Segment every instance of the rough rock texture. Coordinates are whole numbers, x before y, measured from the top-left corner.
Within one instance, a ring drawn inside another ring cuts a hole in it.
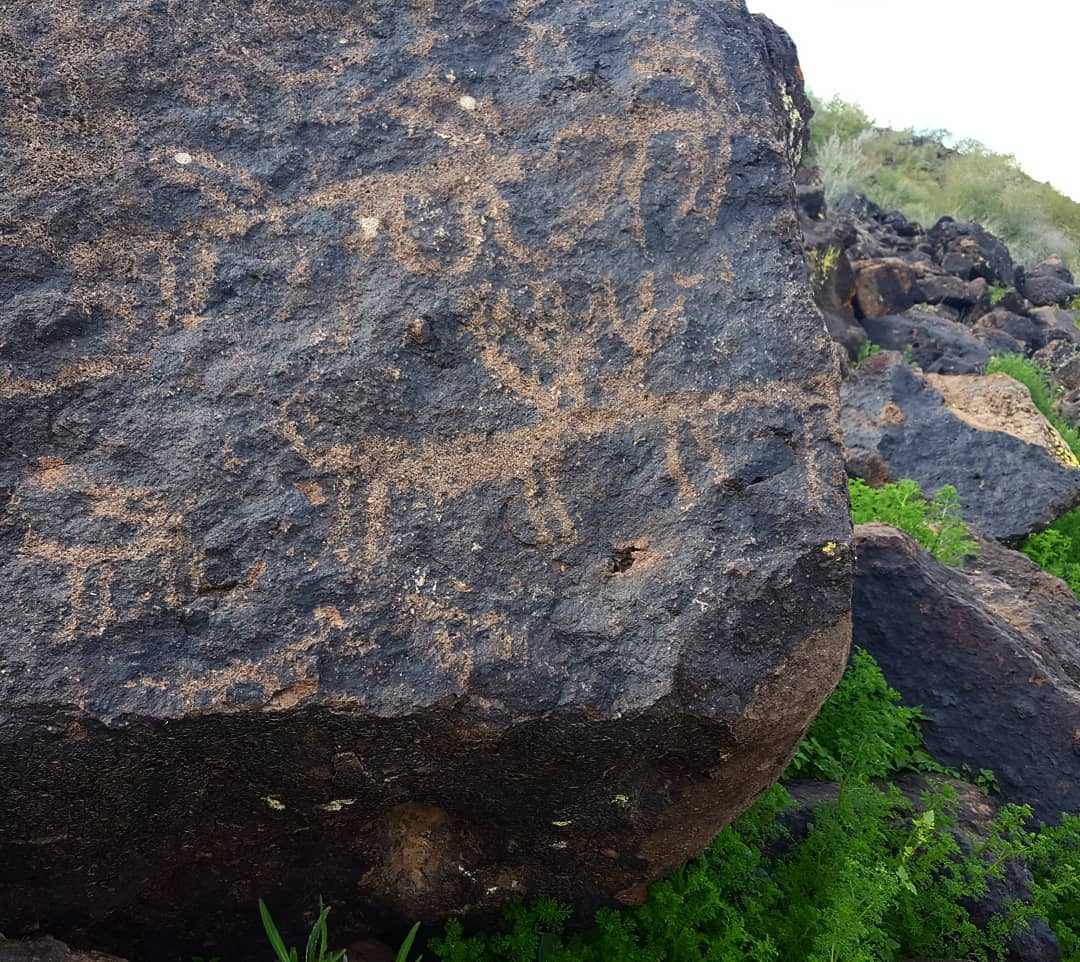
[[[964,378],[957,411],[950,410],[945,397],[934,385],[948,382],[919,374],[894,351],[883,351],[861,364],[841,388],[843,431],[849,473],[875,486],[908,477],[916,480],[927,493],[952,484],[959,493],[964,515],[975,529],[1001,541],[1016,542],[1047,525],[1080,502],[1080,473],[1056,432],[1035,407],[1026,391],[1004,375]],[[1045,444],[1030,444],[1031,437],[1045,437]],[[975,381],[980,396],[971,401]],[[971,411],[982,408],[976,420]]]
[[[910,359],[926,371],[937,373],[966,374],[980,373],[985,370],[990,350],[982,340],[973,336],[969,329],[956,322],[929,312],[910,311],[904,314],[864,319],[862,324],[872,342],[887,350],[901,351],[910,348]]]
[[[1033,405],[1025,389],[1004,375],[966,377],[955,382],[915,372],[896,352],[882,352],[863,362],[842,387],[842,417],[849,472],[875,485],[905,478],[915,479],[928,494],[949,483],[957,488],[966,518],[977,531],[1006,542],[1017,542],[1032,532],[1041,529],[1080,502],[1080,472],[1060,438]],[[955,384],[956,411],[937,385]],[[1030,443],[1036,438],[1045,438],[1044,444]]]
[[[934,261],[947,273],[969,280],[981,277],[991,284],[1012,285],[1015,277],[1012,258],[1004,244],[977,223],[958,222],[949,217],[942,217],[927,234],[926,240]]]
[[[146,958],[162,943],[191,955],[194,931],[230,960],[262,944],[254,903],[262,895],[287,928],[323,894],[341,935],[547,893],[587,908],[608,897],[627,901],[696,850],[775,778],[842,669],[849,641],[850,535],[839,445],[835,361],[806,283],[791,175],[808,110],[789,39],[734,0],[387,2],[24,2],[0,11],[5,190],[0,198],[0,478],[4,575],[0,582],[0,930],[14,936],[33,927]]]
[[[1031,804],[1039,817],[1056,820],[1062,811],[1080,811],[1080,605],[1065,583],[1045,573],[1024,555],[983,540],[976,559],[967,561],[963,570],[943,566],[902,531],[883,525],[861,525],[856,528],[858,565],[854,598],[854,642],[871,652],[906,704],[921,705],[930,719],[924,729],[929,751],[946,765],[993,769],[1001,788],[1003,801]]]
[[[1026,387],[1006,374],[997,373],[983,376],[951,376],[927,374],[926,381],[941,394],[948,410],[970,426],[982,431],[1002,432],[1048,452],[1061,464],[1072,467],[1080,467],[1080,463],[1058,431],[1039,411]]]
[[[857,261],[852,264],[856,280],[855,308],[860,318],[876,318],[902,313],[923,300],[924,296],[916,281],[914,271],[911,266],[898,257],[866,261]]]
[[[8,940],[0,937],[0,962],[124,962],[114,956],[88,951],[74,949],[51,937],[36,938],[22,941]]]
[[[1035,306],[1047,306],[1065,304],[1071,299],[1080,295],[1080,287],[1075,284],[1071,273],[1059,257],[1054,256],[1045,260],[1022,274],[1021,278],[1022,292]]]

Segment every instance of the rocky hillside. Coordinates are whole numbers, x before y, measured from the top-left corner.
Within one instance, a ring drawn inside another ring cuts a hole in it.
[[[928,714],[928,746],[946,763],[995,770],[1006,799],[1030,803],[1045,818],[1080,809],[1080,609],[1073,591],[1014,549],[1024,547],[1035,557],[1045,529],[1069,526],[1080,497],[1080,452],[1073,421],[1080,392],[1080,287],[1058,257],[1032,265],[1017,264],[1004,244],[980,225],[943,218],[928,229],[859,195],[845,195],[828,207],[813,170],[799,176],[802,221],[815,296],[843,356],[842,415],[848,473],[876,487],[911,478],[928,494],[952,485],[972,530],[982,537],[974,553],[959,570],[940,565],[908,540],[878,531],[857,532],[858,570],[855,597],[855,642],[873,653],[908,703],[922,705]],[[1035,395],[1007,371],[1034,374]]]

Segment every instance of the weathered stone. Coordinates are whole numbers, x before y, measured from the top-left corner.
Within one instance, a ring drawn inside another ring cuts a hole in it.
[[[124,962],[114,956],[102,954],[97,952],[74,949],[53,938],[42,937],[20,941],[5,939],[0,935],[0,962]]]
[[[947,273],[969,280],[979,277],[983,278],[991,284],[1012,285],[1014,281],[1014,269],[1011,255],[1003,243],[978,224],[959,222],[950,217],[942,217],[927,234],[927,242],[936,263]]]
[[[1080,317],[1080,312],[1061,309],[1054,307],[1043,307],[1033,309],[1029,314],[1035,321],[1043,326],[1046,332],[1046,341],[1062,340],[1074,343],[1080,342],[1080,331],[1077,327],[1077,321]]]
[[[845,250],[853,237],[844,226],[829,222],[812,222],[803,212],[800,217],[813,297],[822,312],[826,328],[835,342],[843,346],[851,359],[856,358],[867,342],[867,335],[856,319],[854,311],[855,287],[855,276]]]
[[[1055,821],[1062,811],[1080,811],[1080,605],[1065,583],[1047,574],[1022,554],[983,540],[977,557],[960,569],[943,566],[904,533],[883,525],[863,525],[856,528],[858,566],[854,597],[854,642],[870,651],[906,704],[921,705],[929,718],[924,728],[928,750],[946,765],[992,769],[1001,788],[1001,800],[1032,805],[1038,817]]]
[[[883,352],[866,360],[842,386],[842,413],[849,472],[875,484],[907,478],[915,479],[928,495],[951,483],[958,491],[966,517],[978,531],[1006,542],[1017,542],[1080,503],[1080,471],[1064,441],[1035,407],[1025,387],[1003,374],[984,376],[924,375],[912,369],[896,352]]]
[[[695,852],[778,775],[843,666],[849,639],[850,538],[836,415],[836,365],[806,282],[791,176],[808,113],[790,40],[739,2],[432,3],[169,3],[60,0],[3,7],[1,65],[7,89],[0,219],[0,302],[18,301],[19,326],[0,337],[4,579],[0,587],[0,930],[15,936],[34,926],[142,958],[181,957],[196,931],[232,961],[262,945],[254,900],[262,895],[286,928],[323,893],[343,942],[370,929],[547,894],[581,906],[641,898],[645,884]]]
[[[914,272],[906,262],[899,258],[885,258],[880,260],[860,261],[851,264],[855,273],[856,287],[855,307],[859,317],[869,319],[902,313],[923,300],[923,294],[917,284]]]
[[[925,370],[930,372],[963,374],[980,373],[985,370],[989,357],[989,347],[961,324],[930,312],[910,311],[905,314],[863,319],[862,324],[871,341],[887,350],[902,351],[909,348],[911,360]]]
[[[1021,276],[1022,292],[1031,303],[1037,307],[1059,305],[1063,305],[1075,297],[1080,296],[1080,286],[1076,285],[1072,274],[1064,265],[1060,257],[1054,256],[1027,270]]]
[[[990,338],[997,334],[1004,334],[1018,343],[1019,351],[1023,353],[1031,353],[1042,348],[1047,343],[1047,325],[1037,318],[1016,313],[999,307],[985,314],[976,321],[971,330],[973,337]]]

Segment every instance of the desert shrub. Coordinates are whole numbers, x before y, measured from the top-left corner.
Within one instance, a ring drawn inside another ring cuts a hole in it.
[[[860,479],[852,478],[849,483],[853,522],[858,524],[878,521],[895,526],[905,531],[943,563],[953,565],[961,563],[964,557],[975,552],[977,545],[968,535],[967,528],[962,518],[960,502],[955,488],[946,485],[929,500],[925,498],[917,482],[906,479],[874,489]]]
[[[905,769],[937,771],[943,770],[924,749],[920,726],[925,717],[919,709],[901,706],[899,693],[889,687],[874,659],[865,650],[857,649],[841,683],[813,722],[788,771],[787,777],[836,781],[884,777]]]
[[[1075,595],[1080,599],[1080,507],[1057,519],[1048,529],[1028,537],[1022,547],[1023,552],[1047,572],[1067,582]]]

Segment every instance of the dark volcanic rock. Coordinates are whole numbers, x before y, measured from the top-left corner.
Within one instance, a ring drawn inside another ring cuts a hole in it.
[[[900,258],[884,258],[879,260],[857,261],[851,265],[855,273],[856,287],[855,307],[858,317],[870,319],[901,313],[923,300],[923,293],[917,285],[913,268]]]
[[[34,928],[145,958],[205,951],[192,931],[234,960],[262,945],[254,903],[262,895],[284,925],[325,896],[342,939],[379,927],[546,894],[580,905],[641,898],[644,884],[698,850],[778,775],[844,664],[849,639],[850,539],[837,420],[835,361],[806,283],[791,175],[808,113],[790,40],[739,2],[427,3],[366,2],[173,4],[26,0],[0,12],[6,108],[0,218],[0,303],[14,319],[0,347],[4,578],[0,581],[0,930],[12,937]]]
[[[1022,273],[1021,278],[1022,292],[1033,305],[1038,306],[1062,305],[1080,294],[1080,286],[1076,285],[1072,274],[1064,265],[1060,258],[1055,256],[1048,259]]]
[[[883,352],[868,359],[844,383],[842,390],[842,417],[849,472],[876,485],[892,480],[914,478],[928,495],[951,483],[958,491],[966,517],[979,532],[1013,543],[1044,527],[1080,502],[1080,472],[1063,440],[1036,409],[1025,387],[1003,374],[978,377],[922,374],[910,368],[896,352]]]
[[[1054,821],[1062,811],[1080,811],[1080,605],[1065,583],[1048,575],[1024,555],[988,541],[981,542],[978,557],[967,562],[963,570],[943,566],[904,533],[883,525],[861,525],[856,530],[858,566],[854,598],[854,641],[873,655],[906,704],[921,705],[930,718],[924,729],[930,753],[947,765],[993,769],[1001,788],[1003,801],[1032,804],[1037,816]]]
[[[114,956],[71,948],[56,939],[45,937],[21,941],[7,940],[0,936],[0,962],[124,962]]]
[[[971,374],[985,371],[989,355],[989,347],[961,324],[929,312],[911,311],[905,314],[863,319],[862,324],[872,342],[887,350],[901,351],[910,346],[912,360],[926,371],[937,373]]]
[[[975,223],[958,222],[949,217],[943,217],[928,233],[926,239],[935,261],[946,272],[966,280],[980,277],[992,284],[1011,285],[1014,281],[1014,269],[1011,255],[1003,243],[979,225]]]

